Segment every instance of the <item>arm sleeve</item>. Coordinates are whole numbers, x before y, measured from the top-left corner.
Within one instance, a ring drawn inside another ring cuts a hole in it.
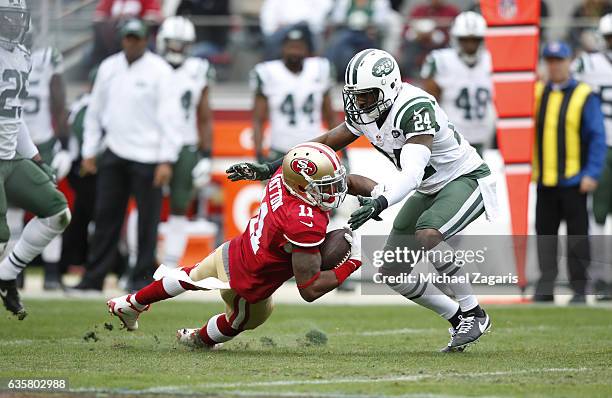
[[[24,158],[30,159],[34,157],[39,152],[32,140],[28,129],[23,119],[20,124],[19,130],[17,136],[17,143],[16,152]]]
[[[293,207],[287,215],[287,222],[284,234],[285,239],[294,245],[304,248],[317,247],[324,241],[328,222],[327,215],[320,210],[309,205],[305,203]]]
[[[170,114],[173,107],[166,104],[167,100],[173,98],[171,89],[172,79],[169,78],[170,70],[166,70],[159,73],[158,86],[158,97],[157,101],[158,111],[158,123],[160,130],[160,143],[158,157],[158,163],[173,163],[177,160],[182,144],[182,138],[180,131],[176,131],[173,127],[172,121],[175,115]]]
[[[355,127],[353,126],[346,116],[345,117],[345,123],[350,132],[356,136],[359,137],[363,135],[361,131],[360,131]]]
[[[89,105],[85,114],[82,151],[82,158],[90,158],[96,156],[98,152],[102,134],[101,115],[105,100],[107,84],[105,77],[109,64],[103,63],[100,67],[95,79],[90,99]]]
[[[588,146],[588,154],[586,163],[583,168],[583,174],[597,179],[600,177],[604,163],[607,149],[605,139],[605,130],[600,100],[595,94],[591,93],[587,99],[583,108],[581,132],[582,139],[584,139]]]
[[[403,146],[400,156],[400,163],[402,167],[402,171],[391,187],[380,196],[384,196],[390,206],[400,202],[411,192],[420,186],[424,175],[424,171],[428,164],[431,156],[431,150],[424,145],[410,143]]]

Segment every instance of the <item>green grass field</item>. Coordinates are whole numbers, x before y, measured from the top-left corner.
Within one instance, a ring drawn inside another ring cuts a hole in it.
[[[158,304],[141,318],[139,331],[129,333],[119,329],[119,322],[106,313],[103,301],[28,300],[29,317],[22,322],[7,318],[3,312],[0,321],[0,379],[66,377],[76,395],[157,395],[161,396],[199,394],[218,396],[415,396],[438,397],[479,396],[514,397],[537,396],[572,397],[612,397],[612,312],[611,308],[500,307],[488,306],[494,329],[466,353],[448,355],[436,352],[448,341],[447,323],[428,311],[412,306],[371,306],[278,305],[271,319],[257,330],[245,333],[216,352],[193,351],[177,345],[173,336],[177,328],[199,326],[221,309],[221,305],[186,302],[166,302]],[[323,332],[329,339],[325,342],[305,336],[312,330]],[[109,331],[104,324],[110,322],[115,327]],[[92,331],[96,338],[83,339]]]

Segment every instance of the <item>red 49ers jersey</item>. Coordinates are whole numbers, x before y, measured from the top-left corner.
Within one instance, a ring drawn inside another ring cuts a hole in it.
[[[230,287],[252,304],[268,297],[287,280],[293,277],[291,254],[288,250],[292,245],[307,248],[319,246],[324,240],[329,219],[329,214],[315,206],[310,205],[289,193],[283,183],[280,169],[268,182],[257,214],[251,219],[245,232],[230,241],[229,252]]]

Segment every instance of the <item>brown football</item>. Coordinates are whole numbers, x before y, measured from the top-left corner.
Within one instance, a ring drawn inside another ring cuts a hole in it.
[[[322,271],[334,269],[349,259],[351,246],[344,237],[345,233],[351,233],[346,229],[337,229],[327,233],[324,241],[320,247],[322,261],[321,268]]]

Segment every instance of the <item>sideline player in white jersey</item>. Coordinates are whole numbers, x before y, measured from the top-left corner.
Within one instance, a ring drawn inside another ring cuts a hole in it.
[[[29,77],[28,96],[23,102],[23,118],[30,132],[33,141],[37,147],[44,162],[51,166],[56,171],[57,179],[61,180],[67,175],[72,165],[72,157],[68,151],[69,131],[67,123],[66,102],[66,94],[63,79],[63,61],[61,53],[55,48],[50,46],[38,48],[33,42],[32,53],[32,69]]]
[[[169,107],[176,116],[172,120],[175,132],[182,134],[183,145],[173,169],[173,175],[170,184],[170,200],[171,214],[167,223],[167,232],[165,236],[165,247],[164,264],[176,267],[184,251],[187,241],[186,229],[189,221],[185,215],[194,193],[194,186],[201,189],[210,181],[211,169],[212,129],[212,112],[209,102],[210,85],[214,76],[214,69],[207,60],[188,56],[190,48],[196,38],[194,25],[187,18],[180,16],[166,18],[160,29],[157,38],[157,48],[159,53],[174,69],[169,85],[169,94],[164,100],[164,106]]]
[[[0,0],[0,249],[2,253],[10,236],[6,219],[7,203],[11,204],[31,212],[36,215],[25,227],[21,236],[10,253],[0,263],[0,296],[6,309],[22,320],[27,314],[20,300],[16,285],[16,278],[29,262],[42,252],[49,242],[64,231],[70,220],[70,213],[65,198],[55,187],[53,173],[42,161],[39,153],[31,139],[27,128],[22,119],[22,102],[27,96],[28,77],[31,69],[30,52],[22,45],[30,23],[30,13],[23,0]]]
[[[605,225],[608,214],[612,212],[612,14],[607,14],[600,19],[598,30],[605,42],[605,51],[590,53],[584,53],[574,61],[572,66],[575,77],[591,86],[600,96],[602,112],[604,116],[604,124],[606,132],[606,143],[608,148],[603,171],[597,188],[593,194],[593,214],[595,221],[591,226],[594,235],[605,235]],[[608,285],[603,275],[594,281],[594,286],[598,296],[607,299],[612,299],[612,284]]]
[[[259,161],[263,161],[263,133],[266,120],[270,120],[271,144],[270,159],[274,160],[280,158],[291,148],[300,143],[309,141],[323,132],[322,120],[330,127],[337,124],[329,92],[333,85],[334,73],[331,64],[326,58],[309,56],[310,52],[309,43],[306,31],[298,26],[288,31],[283,41],[282,58],[257,64],[251,74],[251,85],[255,94],[253,110],[253,134],[256,156]]]
[[[450,31],[453,47],[435,50],[430,53],[424,62],[421,72],[424,89],[435,97],[452,121],[457,131],[464,135],[482,157],[483,150],[491,141],[495,131],[496,113],[492,99],[493,89],[491,56],[484,44],[484,38],[487,26],[485,20],[481,15],[471,11],[467,11],[460,14],[456,17]]]
[[[349,178],[350,193],[358,192],[361,207],[352,214],[349,223],[353,231],[370,219],[377,219],[382,211],[406,198],[411,191],[416,191],[405,203],[395,219],[385,249],[394,251],[398,248],[416,250],[423,248],[431,253],[429,259],[439,273],[459,280],[449,286],[457,300],[453,300],[432,284],[418,278],[413,282],[395,284],[390,281],[388,285],[406,298],[434,311],[451,323],[451,339],[444,352],[460,351],[481,337],[491,326],[490,317],[480,306],[469,281],[469,276],[454,260],[448,261],[449,252],[454,259],[454,250],[444,241],[457,233],[486,211],[489,217],[493,217],[497,209],[494,180],[486,164],[464,137],[456,131],[433,96],[420,89],[402,81],[397,62],[389,53],[377,49],[367,49],[354,56],[347,66],[343,94],[346,119],[344,123],[314,140],[339,150],[364,135],[376,149],[389,159],[400,172],[397,182],[389,187],[382,187],[363,179]],[[227,169],[230,180],[251,179],[266,179],[279,165],[279,161],[265,164],[240,163]],[[402,263],[398,264],[388,263],[383,266],[383,274],[410,273],[412,264]]]

